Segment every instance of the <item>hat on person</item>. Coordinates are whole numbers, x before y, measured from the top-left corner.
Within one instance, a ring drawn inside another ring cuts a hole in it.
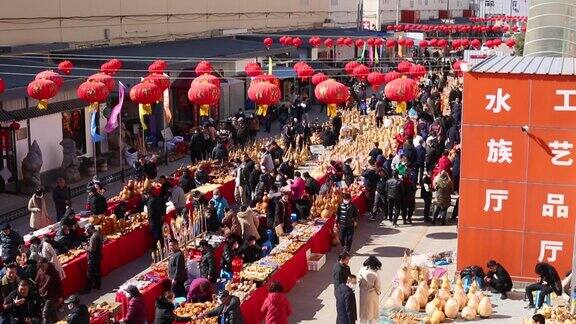
[[[67,304],[78,304],[80,303],[80,299],[78,295],[74,294],[70,296],[64,301]]]
[[[4,223],[6,224],[3,224],[1,229],[4,230],[11,229],[11,227],[9,223]]]
[[[229,292],[227,290],[223,290],[218,296],[218,298],[221,298],[219,299],[224,298],[230,296]]]

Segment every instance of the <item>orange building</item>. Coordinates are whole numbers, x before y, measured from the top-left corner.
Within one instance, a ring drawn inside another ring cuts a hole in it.
[[[464,100],[462,130],[462,152],[458,246],[458,269],[471,265],[484,266],[488,260],[495,259],[506,267],[515,280],[524,280],[536,277],[534,266],[539,261],[551,263],[562,274],[572,268],[576,212],[576,58],[507,57],[490,57],[464,75]]]

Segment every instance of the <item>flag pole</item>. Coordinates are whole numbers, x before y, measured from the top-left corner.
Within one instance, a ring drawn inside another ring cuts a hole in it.
[[[119,162],[120,166],[121,178],[122,182],[124,182],[125,178],[124,178],[123,161],[123,142],[122,144],[123,139],[122,120],[121,112],[118,116],[118,120],[119,140]]]

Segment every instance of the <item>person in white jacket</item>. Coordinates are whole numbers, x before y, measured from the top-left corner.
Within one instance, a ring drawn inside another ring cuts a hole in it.
[[[35,260],[38,262],[42,257],[46,258],[49,262],[53,264],[55,268],[58,272],[62,281],[66,278],[65,272],[59,260],[56,252],[50,243],[45,240],[41,240],[37,237],[32,237],[29,242],[31,244],[30,248],[31,254],[30,258]]]
[[[370,256],[365,261],[362,268],[359,271],[357,276],[359,285],[359,323],[378,323],[380,316],[380,302],[381,286],[380,277],[378,272],[382,266],[381,262],[374,256]]]

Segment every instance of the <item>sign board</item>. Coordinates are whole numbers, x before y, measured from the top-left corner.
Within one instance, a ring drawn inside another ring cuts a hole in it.
[[[562,76],[467,72],[464,76],[464,98],[462,136],[462,154],[460,192],[460,213],[458,240],[458,269],[471,265],[484,265],[489,259],[494,259],[505,267],[516,280],[529,280],[536,277],[534,267],[537,262],[548,262],[562,274],[571,268],[574,251],[574,235],[576,212],[576,88],[573,77]]]
[[[464,61],[468,63],[470,67],[471,68],[478,64],[492,55],[502,56],[506,54],[505,53],[491,49],[482,49],[480,50],[465,50],[464,53]]]
[[[167,142],[173,139],[174,137],[170,127],[161,130],[161,134],[165,142]]]
[[[528,16],[528,0],[485,0],[479,2],[480,11],[484,17],[499,15],[512,16]]]

